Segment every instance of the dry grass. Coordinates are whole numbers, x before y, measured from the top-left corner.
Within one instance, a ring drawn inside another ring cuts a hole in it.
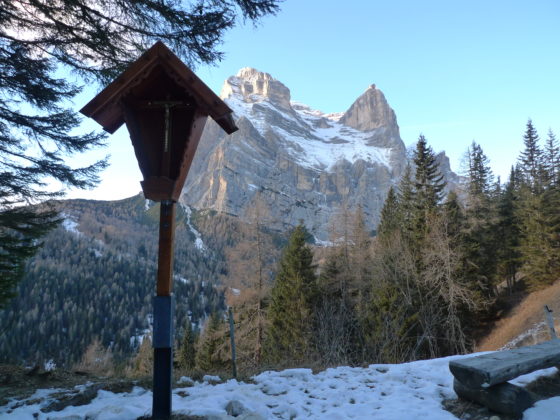
[[[560,281],[542,290],[534,292],[526,297],[517,305],[513,311],[497,322],[492,331],[477,344],[476,351],[487,351],[500,349],[513,339],[545,320],[543,306],[546,305],[554,311],[553,315],[555,319],[556,331],[560,331],[558,327],[560,326]],[[528,345],[547,340],[550,338],[545,328],[541,328],[538,333],[519,344]]]

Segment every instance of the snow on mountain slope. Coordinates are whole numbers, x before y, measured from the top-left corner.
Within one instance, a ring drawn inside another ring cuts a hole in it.
[[[326,114],[300,103],[292,101],[290,90],[270,75],[251,68],[245,68],[226,80],[222,89],[221,96],[234,112],[239,130],[228,137],[211,120],[207,124],[188,177],[181,201],[199,209],[213,209],[249,220],[250,209],[254,208],[255,200],[261,200],[270,210],[269,220],[274,221],[270,227],[285,230],[303,221],[307,228],[320,240],[329,240],[329,228],[336,213],[344,206],[354,210],[360,205],[372,230],[378,222],[379,214],[388,189],[398,182],[407,162],[406,151],[400,136],[395,114],[388,104],[382,92],[372,84],[344,113]]]
[[[454,356],[445,358],[390,365],[371,365],[365,368],[337,367],[315,374],[309,369],[292,369],[276,372],[265,372],[254,377],[252,383],[245,383],[232,380],[212,386],[212,377],[205,377],[205,381],[195,383],[185,378],[179,382],[185,383],[188,387],[175,389],[173,393],[173,412],[215,419],[234,419],[226,414],[226,407],[230,401],[238,401],[244,408],[244,412],[236,419],[291,419],[296,418],[319,419],[362,419],[401,420],[405,419],[450,420],[457,418],[442,408],[442,400],[456,398],[452,385],[453,379],[448,369],[449,361],[466,356]],[[116,394],[101,390],[89,404],[80,406],[70,406],[61,411],[44,413],[40,409],[46,407],[61,391],[57,389],[40,390],[24,401],[12,401],[7,405],[0,408],[0,419],[80,419],[131,420],[151,413],[152,392],[136,386],[130,393]],[[555,420],[560,409],[560,398],[552,398],[539,402],[524,413],[523,420]],[[556,368],[551,368],[520,377],[512,382],[522,386],[538,377],[556,372]]]
[[[343,160],[353,163],[360,159],[373,163],[382,164],[390,168],[389,158],[393,147],[378,147],[368,144],[371,138],[382,136],[386,130],[386,126],[364,132],[340,123],[340,118],[343,114],[326,114],[297,102],[290,101],[291,108],[286,108],[273,103],[269,97],[258,94],[251,94],[248,98],[243,95],[241,89],[243,82],[240,76],[229,77],[227,88],[221,95],[227,95],[224,100],[234,112],[237,119],[244,117],[251,121],[260,134],[265,137],[267,130],[275,132],[279,138],[284,140],[286,149],[295,162],[306,168],[321,170],[332,171],[336,163]],[[244,75],[248,69],[242,69],[239,74]]]

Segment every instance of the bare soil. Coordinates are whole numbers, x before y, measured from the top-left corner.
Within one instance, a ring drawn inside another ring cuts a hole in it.
[[[546,305],[553,310],[553,317],[555,318],[556,330],[559,331],[560,323],[560,280],[552,285],[544,289],[526,295],[521,291],[509,297],[505,295],[504,300],[509,298],[512,310],[505,310],[501,318],[492,327],[491,331],[478,342],[475,351],[483,351],[498,350],[517,337],[538,325],[543,324],[538,328],[536,328],[533,334],[528,334],[524,339],[519,341],[516,346],[522,346],[536,344],[540,342],[549,340],[550,338],[547,328],[544,324],[545,318],[543,307]]]

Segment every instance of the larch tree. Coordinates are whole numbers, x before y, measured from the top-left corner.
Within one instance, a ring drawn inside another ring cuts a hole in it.
[[[26,1],[0,0],[0,306],[8,299],[21,276],[25,260],[37,250],[42,236],[57,225],[56,212],[43,202],[60,197],[64,187],[89,188],[99,182],[98,173],[108,164],[105,159],[80,168],[66,163],[69,157],[104,144],[105,135],[80,129],[81,119],[73,109],[72,100],[80,91],[84,83],[107,83],[124,70],[126,66],[157,40],[162,40],[190,66],[214,63],[222,58],[223,52],[218,49],[224,34],[241,20],[257,21],[263,16],[276,13],[282,0],[228,0],[179,2],[170,0],[157,1],[101,0],[94,2],[83,0],[30,0]]]

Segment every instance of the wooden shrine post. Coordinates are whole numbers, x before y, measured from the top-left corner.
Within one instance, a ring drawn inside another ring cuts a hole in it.
[[[160,220],[158,266],[156,292],[154,299],[153,344],[154,350],[153,419],[168,419],[171,414],[173,323],[174,302],[172,293],[175,204],[179,198],[207,119],[208,114],[229,134],[237,130],[232,117],[232,110],[202,82],[187,66],[162,43],[158,41],[119,76],[79,111],[98,122],[111,135],[125,122],[128,129],[138,163],[144,179],[141,183],[145,198],[160,203]]]

